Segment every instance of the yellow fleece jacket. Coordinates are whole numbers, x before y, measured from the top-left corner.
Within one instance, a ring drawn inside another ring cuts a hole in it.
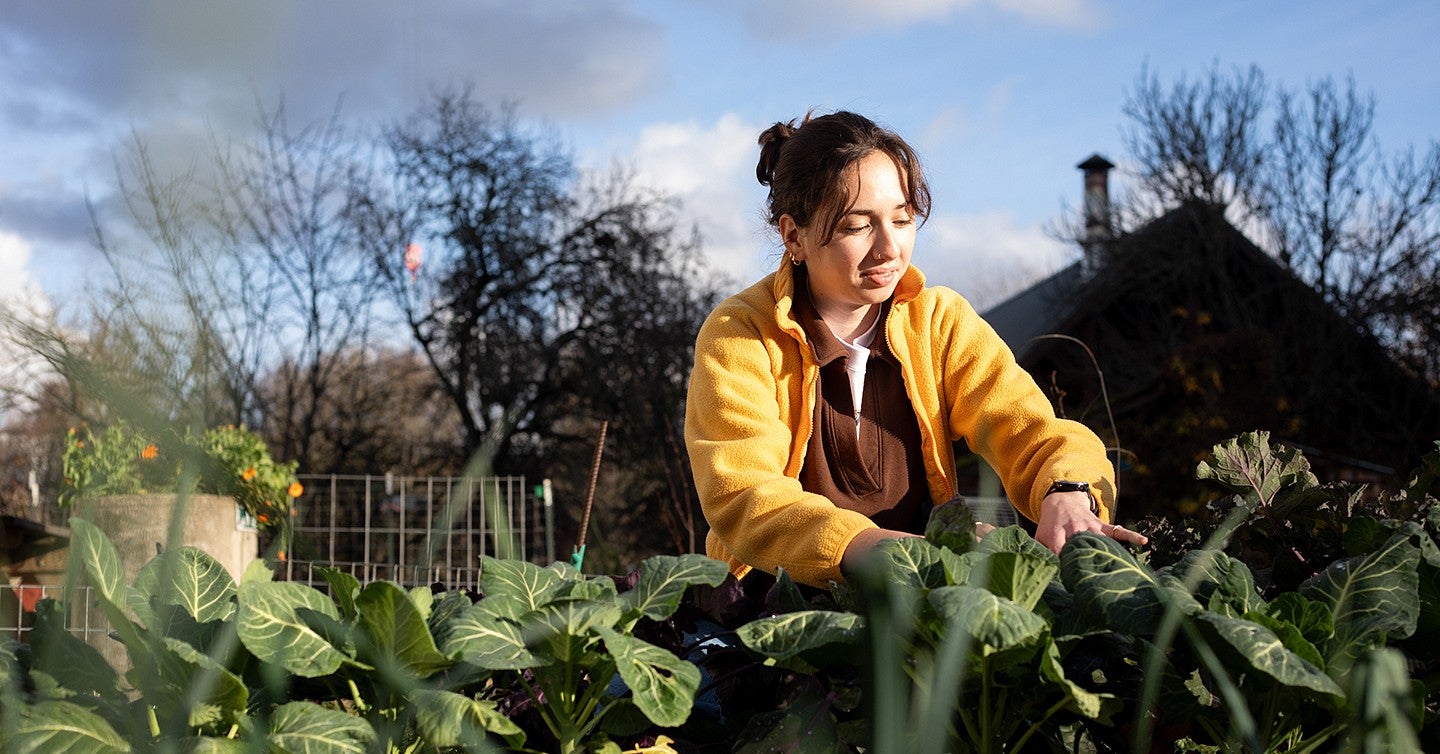
[[[720,304],[701,327],[688,391],[685,436],[702,508],[710,527],[706,543],[708,556],[727,562],[737,578],[755,567],[773,573],[782,566],[797,582],[821,586],[842,579],[838,563],[854,536],[876,525],[861,513],[836,507],[826,498],[803,490],[798,480],[812,426],[820,372],[812,348],[792,312],[793,270],[783,261],[781,269]],[[955,495],[954,440],[962,438],[998,472],[1009,498],[1026,517],[1038,519],[1040,501],[1056,479],[1090,481],[1106,521],[1113,504],[1113,470],[1100,439],[1082,424],[1057,418],[1048,400],[1001,339],[960,294],[943,287],[926,287],[922,273],[911,265],[898,284],[883,332],[901,364],[907,393],[918,419],[931,498],[937,505]]]

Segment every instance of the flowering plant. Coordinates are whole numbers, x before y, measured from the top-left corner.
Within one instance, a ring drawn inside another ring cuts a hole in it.
[[[304,492],[295,475],[296,462],[275,462],[265,442],[248,428],[232,426],[213,428],[196,437],[193,433],[167,430],[154,438],[123,420],[97,431],[87,427],[69,429],[63,455],[64,487],[58,502],[66,508],[79,499],[110,495],[143,494],[162,492],[218,494],[233,497],[263,529],[281,527],[292,513],[292,501]]]

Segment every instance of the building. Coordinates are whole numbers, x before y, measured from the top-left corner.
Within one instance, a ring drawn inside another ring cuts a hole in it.
[[[1402,367],[1380,344],[1356,327],[1226,220],[1222,207],[1193,204],[1178,207],[1131,233],[1115,234],[1111,228],[1107,181],[1111,163],[1096,155],[1077,166],[1085,172],[1085,234],[1082,259],[983,313],[1046,392],[1061,414],[1087,423],[1118,453],[1122,518],[1188,512],[1213,495],[1213,488],[1194,482],[1194,468],[1214,444],[1249,430],[1268,430],[1275,439],[1303,450],[1322,481],[1346,479],[1391,486],[1440,440],[1440,399],[1434,386]],[[977,469],[977,486],[986,490],[988,469]]]

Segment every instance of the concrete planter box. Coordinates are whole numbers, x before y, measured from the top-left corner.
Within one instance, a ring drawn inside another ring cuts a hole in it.
[[[242,520],[242,513],[234,499],[226,496],[197,494],[181,498],[173,493],[98,497],[84,501],[79,505],[80,516],[92,522],[112,540],[123,562],[125,584],[132,583],[141,566],[153,559],[162,547],[194,546],[205,551],[220,562],[237,582],[250,562],[259,555],[259,532]],[[184,513],[173,542],[171,529],[178,512]]]

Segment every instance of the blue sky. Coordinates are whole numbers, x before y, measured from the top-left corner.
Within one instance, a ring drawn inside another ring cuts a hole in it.
[[[123,3],[9,0],[0,22],[0,296],[74,312],[103,268],[92,246],[87,201],[105,217],[114,212],[115,154],[130,133],[148,141],[167,165],[190,165],[214,138],[245,138],[260,100],[271,105],[284,95],[293,122],[323,119],[341,102],[343,117],[371,128],[400,119],[424,102],[429,85],[470,84],[484,101],[517,101],[521,115],[555,130],[585,166],[629,165],[644,181],[676,194],[701,232],[713,268],[742,283],[774,265],[776,244],[761,221],[762,190],[754,180],[755,136],[770,122],[842,108],[862,112],[898,130],[918,147],[932,180],[936,208],[917,245],[916,261],[934,280],[984,303],[1059,268],[1077,253],[1046,232],[1078,206],[1081,181],[1074,164],[1097,151],[1121,165],[1113,181],[1125,186],[1122,103],[1145,65],[1165,82],[1257,64],[1270,82],[1297,89],[1320,77],[1350,77],[1377,98],[1376,134],[1385,150],[1425,146],[1440,135],[1440,3],[1429,0],[1387,2],[1125,2],[1105,0],[484,0],[361,0],[216,2],[211,0],[135,0]]]

